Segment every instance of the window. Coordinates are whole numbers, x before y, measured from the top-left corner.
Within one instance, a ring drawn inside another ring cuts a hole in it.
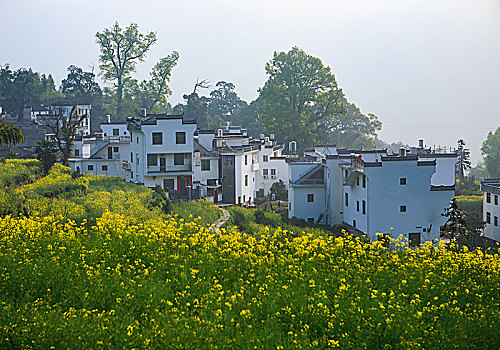
[[[406,206],[400,206],[400,212],[406,212],[407,210]]]
[[[248,186],[248,175],[245,175],[245,186]]]
[[[75,157],[79,157],[80,153],[79,149],[75,149],[74,153],[75,155]]]
[[[276,169],[271,169],[271,176],[276,176]]]
[[[487,224],[491,224],[491,214],[492,213],[488,212],[486,214],[486,222]]]
[[[115,147],[117,146],[113,147],[113,152],[118,153],[119,151],[119,147]]]
[[[135,177],[134,176],[134,174],[132,170],[131,172],[131,178]]]
[[[421,237],[420,233],[409,233],[409,246],[412,247],[416,247],[420,246],[420,243]]]
[[[366,201],[364,200],[362,200],[362,214],[365,214],[366,216]]]
[[[355,229],[357,224],[356,220],[353,220],[353,226]]]
[[[133,161],[133,154],[131,151],[130,156],[130,160],[132,164]]]
[[[494,198],[494,204],[497,205],[498,205],[498,195],[495,195]]]
[[[176,132],[176,144],[186,144],[186,133],[184,132]]]
[[[263,155],[263,162],[268,162],[268,155]]]
[[[491,193],[488,193],[487,191],[486,196],[486,201],[487,203],[491,203]]]
[[[201,160],[201,171],[210,171],[210,160],[208,159],[203,159],[205,160]]]
[[[361,202],[357,201],[357,210],[359,213],[360,209],[360,203]]]
[[[263,169],[263,174],[264,176],[268,176],[268,169],[266,168]]]
[[[356,185],[359,186],[360,186],[360,178],[358,175],[356,178]]]
[[[363,188],[366,188],[366,177],[367,176],[363,175],[362,180],[362,184]]]
[[[248,165],[248,157],[246,154],[244,157],[244,164],[247,165]]]
[[[139,154],[137,152],[136,157],[136,161],[138,166],[140,162],[139,158]]]
[[[347,179],[348,175],[348,170],[345,170],[344,174],[346,179]]]
[[[401,179],[400,177],[400,185],[406,185],[407,183],[406,178],[402,177]]]
[[[156,154],[148,154],[147,157],[147,165],[150,166],[157,166],[158,159]]]
[[[164,190],[167,192],[173,190],[174,190],[174,179],[165,179],[163,180]]]
[[[113,136],[119,136],[119,129],[115,128],[113,128],[113,132],[112,130]]]
[[[156,133],[152,133],[152,144],[155,145],[162,145],[162,133],[160,132],[154,132]]]
[[[307,202],[314,202],[314,194],[307,194]]]
[[[93,166],[94,165],[90,164],[88,166],[88,171],[93,171]]]
[[[309,218],[306,220],[310,223],[314,224],[314,218]]]
[[[498,217],[496,216],[494,216],[494,226],[498,226]]]
[[[102,171],[108,171],[108,165],[102,165]]]
[[[246,201],[246,197],[247,196],[243,195],[243,200],[244,204]]]
[[[174,154],[174,165],[184,165],[184,154],[182,153],[178,153]]]
[[[348,206],[349,198],[348,193],[345,193],[345,206],[347,207]]]
[[[137,140],[137,144],[139,144],[139,138],[138,136],[136,142]]]

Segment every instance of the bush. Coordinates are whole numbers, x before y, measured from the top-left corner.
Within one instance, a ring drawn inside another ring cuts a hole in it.
[[[461,210],[465,211],[466,212],[478,212],[482,213],[482,207],[483,199],[482,195],[480,196],[475,195],[465,196],[461,195],[463,196],[458,196],[456,197],[457,207]]]

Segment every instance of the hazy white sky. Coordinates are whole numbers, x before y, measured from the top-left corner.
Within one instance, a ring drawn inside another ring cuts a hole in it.
[[[257,97],[257,90],[266,80],[264,66],[276,50],[287,50],[296,45],[331,67],[348,99],[358,105],[364,113],[375,113],[384,124],[379,136],[388,141],[400,140],[415,145],[419,138],[424,138],[427,145],[455,145],[458,138],[465,139],[475,162],[480,158],[479,149],[488,132],[500,126],[500,0],[308,0],[252,0],[132,1],[88,0],[84,1],[54,0],[0,0],[0,64],[10,63],[13,68],[30,67],[43,73],[52,73],[58,85],[66,74],[66,69],[71,63],[87,69],[98,66],[98,48],[95,42],[95,33],[117,21],[124,27],[131,22],[138,23],[141,31],[154,30],[158,35],[158,43],[151,50],[145,62],[138,65],[136,79],[146,78],[157,59],[175,50],[180,52],[180,60],[172,75],[172,103],[180,102],[184,93],[191,91],[196,78],[208,79],[214,84],[220,80],[233,82],[239,95],[249,102]]]

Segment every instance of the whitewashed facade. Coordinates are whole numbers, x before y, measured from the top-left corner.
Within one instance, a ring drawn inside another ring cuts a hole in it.
[[[147,115],[138,119],[128,118],[128,129],[130,133],[130,154],[124,164],[126,171],[126,180],[132,182],[143,184],[148,187],[159,185],[164,188],[170,197],[186,199],[191,199],[193,182],[193,141],[196,128],[196,121],[185,121],[182,115]]]
[[[483,193],[483,219],[486,223],[483,232],[485,237],[492,239],[496,241],[500,242],[500,179],[488,179],[481,181],[481,190]]]
[[[309,162],[301,158],[289,158],[289,217],[294,217],[321,224],[333,225],[344,223],[373,239],[377,239],[377,233],[386,234],[396,239],[400,234],[416,245],[426,241],[432,241],[440,238],[440,228],[447,219],[441,215],[455,194],[454,187],[456,154],[438,154],[422,149],[412,154],[407,154],[406,150],[398,155],[388,155],[385,150],[363,151],[356,151],[337,149],[333,146],[319,146],[312,150],[308,150]]]

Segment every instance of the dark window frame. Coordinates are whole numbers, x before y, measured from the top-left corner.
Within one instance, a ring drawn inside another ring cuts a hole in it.
[[[186,132],[176,132],[176,144],[186,144],[186,140],[187,140],[186,136]]]
[[[406,213],[407,211],[407,206],[405,205],[400,205],[400,212],[402,213]]]
[[[163,133],[161,132],[153,132],[152,135],[152,145],[163,145]]]
[[[307,202],[309,203],[313,203],[315,198],[314,193],[308,193],[307,196]]]
[[[202,159],[200,164],[201,170],[202,171],[210,171],[211,169],[210,164],[210,160],[208,159]]]
[[[184,162],[184,154],[182,153],[174,153],[174,165],[182,165],[186,164]],[[182,162],[179,161],[179,159],[182,159]]]

